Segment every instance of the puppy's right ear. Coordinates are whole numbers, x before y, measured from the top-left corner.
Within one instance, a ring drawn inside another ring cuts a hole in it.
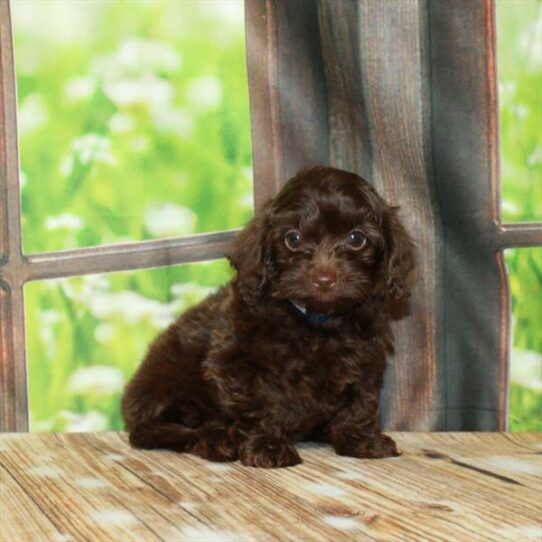
[[[262,297],[269,278],[270,267],[269,240],[269,222],[270,214],[269,205],[265,205],[254,217],[235,237],[231,243],[226,255],[232,265],[237,272],[236,284],[243,299],[249,304],[254,304]]]

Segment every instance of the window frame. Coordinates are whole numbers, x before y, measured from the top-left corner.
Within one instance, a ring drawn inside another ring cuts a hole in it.
[[[29,281],[161,267],[224,258],[226,248],[238,229],[200,234],[176,238],[114,244],[70,250],[63,250],[34,254],[24,254],[22,250],[22,238],[18,146],[16,76],[9,0],[0,0],[0,239],[0,432],[12,431],[25,432],[29,430],[28,389],[25,331],[24,285]],[[253,182],[254,201],[265,199],[269,190],[263,183]]]
[[[438,215],[432,224],[437,245],[446,237],[438,230],[461,206],[460,196],[469,204],[471,193],[459,194],[450,179],[462,181],[465,187],[474,187],[479,204],[476,217],[466,217],[486,244],[484,267],[492,258],[493,282],[498,290],[491,293],[492,309],[482,331],[500,341],[479,371],[491,365],[491,410],[475,405],[471,408],[479,413],[475,421],[463,417],[464,398],[473,400],[462,387],[470,374],[450,383],[446,365],[460,337],[441,337],[442,349],[436,349],[444,359],[430,360],[429,370],[442,374],[427,385],[419,404],[407,407],[412,414],[400,413],[400,395],[391,410],[398,415],[390,418],[392,427],[455,429],[481,426],[506,428],[507,378],[510,330],[509,294],[502,251],[507,248],[542,246],[542,223],[501,224],[500,213],[499,147],[495,57],[494,0],[441,0],[420,0],[404,4],[410,33],[422,27],[420,54],[430,73],[416,74],[422,85],[423,111],[413,110],[414,119],[426,122],[413,156],[423,159],[435,209],[449,205],[450,215]],[[370,132],[362,134],[357,143],[350,143],[349,132],[363,127],[367,118],[334,115],[335,127],[327,125],[332,115],[358,106],[358,88],[340,88],[341,72],[329,72],[325,81],[322,67],[329,68],[338,51],[333,49],[333,33],[338,29],[360,39],[358,23],[364,16],[384,23],[388,14],[374,11],[375,6],[365,0],[336,4],[331,0],[302,0],[292,3],[275,0],[245,0],[245,10],[254,174],[254,200],[257,207],[279,190],[284,179],[301,165],[313,163],[315,157],[347,169],[357,169],[371,163]],[[16,86],[8,0],[0,1],[0,431],[28,431],[28,400],[24,321],[24,286],[27,281],[87,274],[173,265],[222,257],[235,231],[225,231],[174,239],[158,240],[27,255],[22,254],[16,113]],[[423,271],[439,288],[438,294],[426,293],[437,308],[433,319],[419,333],[433,334],[458,333],[449,320],[461,309],[461,299],[453,299],[446,288],[455,278],[440,256],[437,275],[429,264]],[[471,126],[463,126],[428,84],[460,94],[459,100],[468,99],[475,112]],[[462,164],[464,179],[454,178],[454,167],[462,151],[474,152],[475,142],[482,151],[471,163]],[[387,398],[406,377],[415,378],[412,366],[405,365],[393,378]],[[390,45],[382,39],[363,43],[365,54],[383,52]],[[306,131],[301,122],[291,120],[293,108],[299,106],[315,131]],[[300,80],[304,86],[303,103],[290,103],[293,85]],[[464,55],[458,31],[472,47],[471,55]],[[359,48],[346,61],[359,68]],[[476,354],[478,361],[489,355],[481,344]],[[393,83],[394,65],[382,77]],[[352,78],[365,83],[363,73],[355,73]],[[470,86],[477,91],[470,96],[463,95]],[[473,298],[479,303],[484,300],[473,290]],[[441,324],[448,316],[450,331]],[[394,1],[389,9],[402,11]],[[416,345],[405,340],[406,349]],[[406,138],[400,142],[408,148],[409,142]],[[433,401],[440,392],[442,401]],[[331,89],[342,94],[328,94]]]

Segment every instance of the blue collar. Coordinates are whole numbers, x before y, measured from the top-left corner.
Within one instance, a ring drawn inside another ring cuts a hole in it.
[[[313,325],[322,325],[327,323],[332,320],[336,316],[332,313],[318,313],[311,311],[305,307],[291,300],[288,300],[290,304],[297,314],[303,318],[304,320]]]

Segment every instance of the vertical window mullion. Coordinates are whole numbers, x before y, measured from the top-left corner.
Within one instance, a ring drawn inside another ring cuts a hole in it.
[[[28,398],[24,322],[24,299],[23,290],[26,273],[26,263],[21,251],[21,215],[18,170],[18,156],[16,110],[16,92],[14,62],[9,1],[1,0],[0,5],[0,184],[1,205],[0,210],[0,289],[0,364],[1,368],[0,431],[28,431]]]

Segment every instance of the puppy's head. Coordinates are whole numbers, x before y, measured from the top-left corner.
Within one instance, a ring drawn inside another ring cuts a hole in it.
[[[237,284],[241,295],[248,304],[256,303],[264,296],[288,300],[319,312],[343,310],[366,301],[374,296],[400,299],[409,295],[414,262],[413,243],[397,217],[397,208],[388,206],[367,182],[355,174],[328,167],[317,167],[304,170],[288,181],[279,194],[260,210],[249,224],[236,236],[227,255],[238,274]]]

